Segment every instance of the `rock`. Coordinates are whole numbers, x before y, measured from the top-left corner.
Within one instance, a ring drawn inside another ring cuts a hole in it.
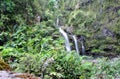
[[[0,79],[42,79],[40,77],[36,77],[33,75],[25,73],[16,73],[9,71],[0,71]]]

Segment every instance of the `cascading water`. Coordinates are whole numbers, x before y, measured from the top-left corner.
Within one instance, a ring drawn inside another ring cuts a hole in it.
[[[70,52],[71,50],[69,39],[67,33],[60,27],[59,26],[59,31],[63,36],[65,40],[65,46],[67,51]]]
[[[56,24],[57,28],[59,28],[59,32],[61,33],[65,40],[65,45],[67,52],[70,52],[71,50],[69,39],[67,34],[59,25],[59,19],[57,15],[57,19]],[[56,1],[55,6],[56,9],[58,9],[58,1]]]
[[[81,42],[81,46],[82,50],[81,48],[82,52],[82,55],[85,55],[85,48],[82,40]]]
[[[72,36],[75,44],[76,51],[79,55],[79,49],[77,39],[75,35]]]

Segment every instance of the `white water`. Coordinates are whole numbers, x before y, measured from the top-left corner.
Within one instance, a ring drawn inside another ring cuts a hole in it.
[[[85,48],[83,44],[83,41],[81,41],[82,53],[83,56],[85,53]]]
[[[79,49],[77,39],[75,35],[72,36],[75,44],[76,51],[79,55]]]
[[[63,36],[65,40],[65,46],[67,51],[70,52],[71,50],[69,39],[67,33],[60,27],[59,26],[59,31]]]

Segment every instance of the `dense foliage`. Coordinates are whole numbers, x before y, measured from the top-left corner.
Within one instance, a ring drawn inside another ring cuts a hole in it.
[[[9,63],[12,69],[16,71],[22,72],[26,72],[34,74],[38,76],[42,76],[46,79],[98,79],[113,79],[120,76],[120,70],[119,72],[120,64],[120,59],[115,60],[117,61],[112,62],[106,59],[96,60],[100,62],[95,63],[91,61],[87,61],[86,57],[84,62],[84,57],[79,56],[73,51],[70,53],[66,52],[64,48],[64,40],[59,33],[56,21],[58,17],[59,19],[58,25],[62,27],[66,32],[71,34],[71,33],[76,35],[79,41],[80,36],[84,36],[85,37],[84,44],[87,52],[107,54],[120,54],[120,19],[120,1],[118,0],[48,0],[50,1],[44,0],[0,0],[0,53],[1,57],[5,62]],[[50,59],[53,60],[47,63],[49,63],[46,67],[45,63]]]

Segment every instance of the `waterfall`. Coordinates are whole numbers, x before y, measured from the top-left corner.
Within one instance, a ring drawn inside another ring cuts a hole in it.
[[[82,40],[81,42],[82,54],[83,56],[85,53],[85,48]]]
[[[67,34],[59,25],[59,21],[58,14],[56,20],[57,20],[56,23],[57,28],[59,28],[59,32],[61,33],[65,40],[65,45],[67,52],[70,52],[71,50],[69,39]],[[55,6],[56,9],[58,9],[58,1],[56,1]]]
[[[69,39],[67,33],[60,27],[59,26],[59,31],[63,36],[65,40],[65,46],[67,51],[70,52],[71,50]]]
[[[79,49],[77,39],[75,35],[72,36],[75,44],[76,51],[79,55]]]

